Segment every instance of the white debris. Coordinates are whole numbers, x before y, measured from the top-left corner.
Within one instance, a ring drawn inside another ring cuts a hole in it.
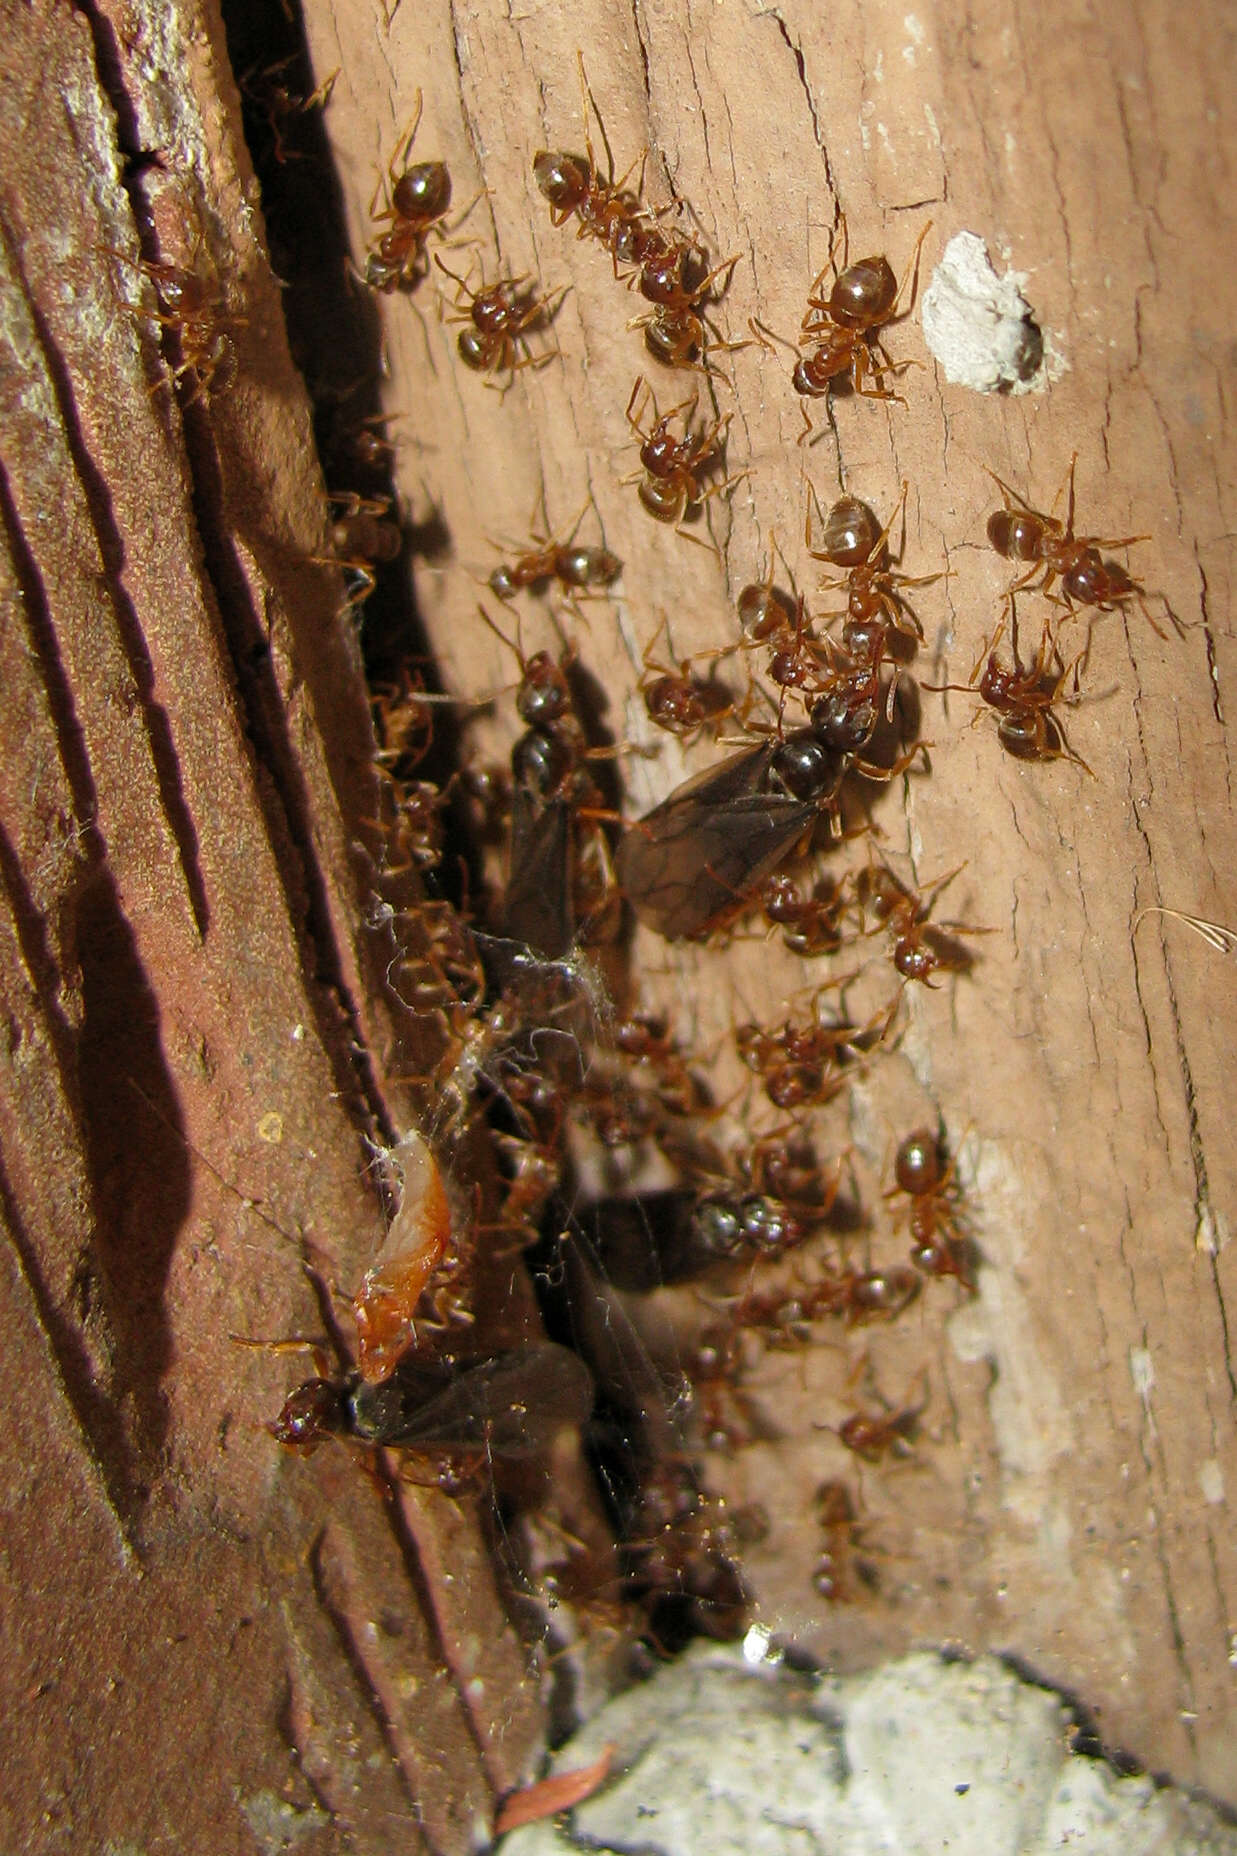
[[[993,269],[984,241],[972,232],[960,232],[949,241],[924,295],[921,314],[925,340],[951,383],[968,386],[979,392],[1024,393],[1043,389],[1061,370],[1050,343],[1046,341],[1022,292],[1026,276],[1009,270],[1002,279]]]
[[[1210,1805],[1146,1778],[1122,1776],[1103,1761],[1070,1752],[1068,1713],[1058,1694],[1027,1681],[993,1656],[964,1662],[922,1652],[851,1678],[818,1678],[772,1662],[748,1663],[744,1651],[701,1645],[642,1685],[608,1704],[554,1759],[558,1772],[587,1767],[607,1742],[615,1749],[611,1775],[563,1826],[530,1825],[502,1840],[502,1856],[566,1856],[567,1851],[641,1851],[646,1856],[875,1856],[1047,1856],[1066,1849],[1074,1856],[1237,1856],[1237,1834]]]

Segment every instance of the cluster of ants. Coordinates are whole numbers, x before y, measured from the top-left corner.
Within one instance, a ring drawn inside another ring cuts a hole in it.
[[[481,619],[509,644],[520,666],[515,700],[521,730],[505,770],[456,769],[449,780],[425,778],[436,716],[420,666],[372,692],[383,810],[372,861],[377,926],[394,944],[392,992],[418,1033],[424,1127],[400,1143],[399,1203],[383,1252],[353,1301],[355,1358],[298,1387],[271,1428],[282,1444],[309,1453],[330,1435],[433,1459],[442,1485],[544,1452],[562,1426],[580,1426],[591,1436],[621,1539],[623,1593],[640,1601],[665,1642],[669,1605],[694,1628],[728,1634],[749,1602],[739,1562],[765,1523],[709,1494],[694,1467],[693,1440],[733,1450],[753,1440],[743,1383],[762,1349],[804,1346],[823,1322],[849,1329],[898,1319],[933,1283],[949,1279],[961,1295],[975,1294],[980,1257],[943,1127],[914,1129],[898,1145],[888,1194],[905,1216],[905,1261],[855,1261],[854,1235],[870,1221],[845,1187],[846,1161],[818,1158],[805,1117],[843,1093],[853,1075],[889,1045],[905,986],[967,972],[967,938],[988,931],[930,919],[948,874],[919,895],[879,859],[804,889],[784,868],[822,820],[837,840],[856,783],[888,783],[927,758],[926,743],[906,742],[907,665],[924,635],[907,595],[940,575],[909,576],[895,566],[889,538],[907,495],[883,524],[865,502],[844,495],[826,513],[812,497],[805,545],[842,603],[823,629],[798,595],[765,577],[740,592],[733,644],[716,655],[709,676],[646,656],[640,688],[650,722],[683,738],[733,719],[747,730],[739,752],[726,756],[627,826],[614,849],[613,746],[594,738],[579,700],[582,669],[571,651],[525,654],[482,607]],[[827,958],[883,934],[901,987],[893,1002],[862,1024],[818,1007],[805,1019],[733,1032],[738,1060],[774,1111],[788,1118],[735,1153],[718,1142],[723,1111],[667,1021],[634,1008],[620,1018],[609,1003],[588,950],[608,950],[622,930],[624,908],[664,938],[713,941],[757,909],[794,955]],[[1026,589],[1050,598],[1066,616],[1141,603],[1144,589],[1104,550],[1132,543],[1075,534],[1073,464],[1064,519],[1035,510],[998,478],[1003,501],[986,526],[991,547],[1022,570],[966,684],[995,718],[999,744],[1013,757],[1084,764],[1065,739],[1057,711],[1086,651],[1066,663],[1048,619],[1033,659],[1018,657],[1015,600]],[[717,379],[713,356],[747,345],[720,337],[711,319],[738,259],[715,263],[669,214],[642,201],[643,177],[602,172],[586,134],[586,154],[538,151],[532,178],[555,224],[608,253],[615,278],[648,306],[631,324],[651,362]],[[625,1388],[559,1339],[479,1353],[470,1337],[478,1312],[478,1255],[523,1253],[538,1283],[551,1334],[575,1325],[570,1299],[693,1281],[716,1289],[719,1299],[669,1372]],[[892,383],[915,363],[891,360],[883,334],[910,311],[918,285],[921,233],[902,287],[884,255],[850,261],[845,221],[813,283],[794,352],[791,386],[802,402],[844,384],[860,399],[905,403]],[[663,413],[643,376],[636,379],[625,413],[640,450],[633,481],[646,514],[694,539],[683,525],[738,478],[705,483],[720,466],[729,415],[695,423],[695,397]],[[444,162],[411,160],[421,98],[369,206],[374,235],[360,276],[375,293],[411,297],[430,275],[429,238],[443,233],[453,185]],[[461,363],[503,388],[554,358],[529,339],[547,329],[563,292],[542,294],[524,276],[476,287],[434,255],[453,285]],[[394,449],[372,421],[352,436],[366,487],[334,494],[324,558],[350,579],[345,610],[361,605],[406,538],[375,486]],[[145,261],[163,332],[179,343],[173,378],[191,400],[220,384],[231,350],[220,306],[195,272]],[[567,600],[602,596],[622,572],[606,547],[534,536],[532,546],[493,568],[488,591],[502,603],[555,586]],[[831,1477],[817,1492],[816,1591],[831,1603],[853,1600],[878,1582],[848,1485]],[[912,1447],[924,1401],[854,1411],[835,1428],[839,1443],[869,1464]],[[500,901],[451,896],[451,857],[463,821],[475,845],[506,831],[508,874]],[[470,1184],[481,1129],[500,1180],[498,1210],[482,1220]],[[569,1553],[544,1576],[562,1602],[581,1600],[585,1556]],[[718,655],[747,666],[747,695],[735,699],[715,671]],[[654,1189],[629,1184],[651,1153],[675,1183]],[[788,1281],[776,1266],[801,1251],[811,1265]],[[750,338],[773,351],[784,340],[754,320]],[[607,1424],[593,1418],[599,1384]]]

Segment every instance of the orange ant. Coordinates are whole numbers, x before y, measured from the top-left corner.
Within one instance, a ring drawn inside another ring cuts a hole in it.
[[[641,376],[636,379],[626,412],[628,423],[642,441],[639,454],[642,470],[624,478],[624,483],[637,482],[640,502],[648,514],[660,522],[678,525],[677,533],[687,534],[681,525],[685,512],[740,481],[731,477],[703,492],[699,481],[700,473],[719,457],[731,414],[725,415],[708,428],[691,432],[691,421],[697,402],[697,395],[659,416],[653,392]],[[642,392],[647,396],[640,405],[641,414],[651,401],[655,423],[646,431],[635,408]],[[678,413],[684,413],[683,436],[676,438],[670,432],[670,423]]]
[[[990,472],[1006,500],[1003,508],[989,516],[986,533],[993,549],[1009,561],[1029,563],[1027,572],[1014,583],[1011,593],[1033,584],[1046,593],[1057,578],[1061,583],[1062,602],[1072,611],[1075,606],[1092,607],[1100,611],[1119,610],[1137,598],[1158,637],[1166,637],[1145,606],[1144,590],[1117,561],[1103,559],[1100,549],[1131,546],[1150,537],[1140,536],[1107,539],[1096,536],[1076,536],[1074,532],[1076,452],[1067,473],[1068,491],[1066,521],[1036,511],[994,473]]]
[[[191,404],[204,392],[212,392],[221,374],[230,374],[235,362],[235,350],[230,338],[221,325],[226,307],[221,296],[211,293],[210,287],[196,270],[162,262],[136,259],[107,247],[100,247],[106,254],[141,272],[153,284],[160,307],[156,310],[125,303],[127,312],[175,332],[179,345],[180,361],[172,367],[172,380],[178,388],[189,379],[195,383],[184,404]],[[243,326],[245,318],[231,315],[228,319],[233,326]]]
[[[418,90],[411,126],[399,141],[389,163],[385,179],[381,177],[370,204],[370,217],[377,226],[390,221],[390,229],[382,233],[367,257],[363,281],[379,292],[411,291],[426,273],[425,250],[427,234],[448,212],[452,193],[451,178],[443,161],[407,163],[421,118],[423,105],[422,93]],[[385,205],[380,213],[377,209],[380,194],[385,194]]]
[[[473,371],[489,374],[509,374],[502,392],[513,383],[515,374],[524,368],[546,366],[555,356],[556,350],[534,357],[527,349],[526,334],[550,320],[565,291],[539,297],[523,287],[527,278],[503,279],[476,292],[436,256],[437,265],[457,286],[457,304],[467,297],[468,306],[452,319],[472,324],[458,333],[457,346],[462,361]]]
[[[976,690],[982,699],[998,716],[998,739],[1009,754],[1019,760],[1048,761],[1063,758],[1073,762],[1094,778],[1093,769],[1069,747],[1053,709],[1072,670],[1077,691],[1077,667],[1086,651],[1065,666],[1046,619],[1035,659],[1027,666],[1020,661],[1014,631],[1012,665],[1005,667],[999,660],[995,651],[1008,621],[1003,616],[990,641],[986,641],[966,685],[921,685],[929,691],[973,691],[986,655],[987,661]]]

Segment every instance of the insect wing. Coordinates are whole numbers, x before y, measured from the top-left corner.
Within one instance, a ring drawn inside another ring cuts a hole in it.
[[[407,1360],[382,1386],[359,1388],[353,1399],[357,1434],[375,1443],[432,1451],[481,1452],[506,1459],[533,1456],[544,1450],[560,1429],[585,1424],[592,1409],[593,1389],[590,1373],[576,1354],[551,1342],[482,1360],[464,1368],[428,1396],[426,1367]]]
[[[570,805],[563,799],[540,800],[518,788],[514,794],[509,877],[505,898],[505,933],[547,960],[558,960],[570,950],[575,937],[571,876],[573,824]]]
[[[766,779],[775,744],[767,743],[694,776],[626,832],[615,860],[619,884],[641,921],[668,939],[700,936],[732,910],[781,862],[816,815],[816,805],[766,790]]]

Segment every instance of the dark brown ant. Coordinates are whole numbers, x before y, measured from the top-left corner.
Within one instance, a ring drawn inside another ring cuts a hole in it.
[[[411,292],[426,273],[426,239],[429,231],[441,221],[450,207],[452,192],[451,178],[443,161],[407,163],[422,115],[422,92],[417,92],[411,126],[401,137],[390,160],[385,181],[381,176],[370,205],[370,216],[376,225],[389,222],[390,230],[381,233],[367,257],[363,280],[373,289],[382,293]],[[382,211],[377,210],[380,195],[386,195]]]
[[[245,318],[227,313],[223,299],[196,270],[158,261],[131,259],[127,254],[100,246],[106,254],[142,273],[154,286],[159,306],[155,311],[140,305],[124,304],[129,313],[174,332],[179,346],[179,360],[172,368],[172,380],[177,387],[193,382],[185,404],[193,404],[201,394],[213,392],[221,376],[230,378],[235,362],[235,349],[223,323],[243,327]]]
[[[985,642],[966,685],[921,685],[925,689],[938,692],[953,689],[970,692],[976,689],[981,698],[998,717],[998,738],[1007,752],[1016,759],[1042,762],[1066,758],[1094,777],[1093,770],[1068,744],[1053,710],[1072,671],[1076,673],[1083,652],[1066,667],[1046,619],[1035,659],[1027,666],[1019,659],[1015,632],[1012,645],[1013,663],[1007,667],[998,660],[996,648],[1009,620],[1003,616],[990,640]]]
[[[636,161],[616,182],[613,156],[600,114],[587,82],[582,55],[576,52],[587,153],[584,158],[561,152],[537,151],[533,163],[534,180],[550,208],[552,223],[562,226],[574,215],[578,219],[577,238],[594,238],[610,252],[617,278],[619,263],[640,265],[664,248],[665,236],[656,224],[657,217],[625,184],[638,165],[643,171],[643,160]],[[590,105],[607,154],[608,175],[601,179],[589,132]]]
[[[639,483],[638,496],[646,512],[660,522],[679,525],[677,532],[687,534],[680,524],[687,510],[732,487],[740,478],[729,478],[702,492],[699,480],[702,471],[719,458],[731,415],[725,414],[710,427],[691,432],[691,421],[697,402],[696,395],[660,416],[652,392],[642,377],[637,377],[626,410],[627,421],[641,441],[639,456],[642,469],[622,481]],[[651,404],[654,422],[646,431],[635,408],[643,393],[640,414]],[[684,413],[682,437],[671,435],[670,423],[680,413]]]
[[[504,389],[512,384],[515,374],[525,368],[544,366],[556,357],[557,349],[537,356],[527,351],[527,333],[545,325],[552,317],[564,291],[538,297],[533,290],[525,288],[527,278],[502,279],[477,291],[436,257],[437,266],[457,285],[457,302],[461,307],[455,319],[471,324],[459,333],[456,344],[462,361],[473,371],[490,375],[508,374]]]
[[[576,545],[574,536],[588,506],[586,502],[565,540],[561,541],[533,532],[534,547],[518,556],[513,562],[501,564],[490,573],[488,584],[496,596],[506,601],[512,599],[519,590],[534,589],[556,579],[572,598],[584,595],[593,589],[609,586],[621,571],[622,563],[607,548]]]
[[[1143,587],[1116,561],[1103,559],[1101,549],[1129,547],[1150,537],[1138,536],[1111,539],[1074,535],[1076,452],[1069,467],[1066,523],[1035,510],[997,476],[990,472],[1005,498],[1005,507],[988,517],[987,534],[991,546],[1005,559],[1029,564],[1027,572],[1013,584],[1013,593],[1033,584],[1046,593],[1059,578],[1063,603],[1072,611],[1075,605],[1105,611],[1120,610],[1136,599],[1159,637],[1166,636],[1146,609]]]
[[[662,233],[662,248],[645,257],[639,273],[639,291],[654,307],[647,315],[634,319],[628,326],[644,328],[646,346],[655,359],[670,367],[696,367],[698,356],[703,356],[709,332],[702,309],[716,279],[731,274],[739,258],[736,253],[691,284],[687,280],[695,260],[695,248],[687,241],[678,241]],[[731,352],[746,343],[722,343]]]
[[[619,885],[641,920],[668,939],[699,938],[743,910],[768,877],[784,862],[822,814],[837,820],[842,782],[850,769],[869,779],[887,782],[908,769],[922,748],[918,743],[886,768],[829,748],[808,727],[768,740],[694,776],[626,830],[615,859]]]
[[[976,1293],[973,1247],[959,1221],[958,1194],[953,1163],[947,1159],[940,1136],[929,1129],[916,1129],[899,1144],[895,1160],[895,1185],[886,1196],[906,1195],[910,1201],[909,1226],[912,1239],[911,1261],[923,1274],[934,1276],[953,1276],[968,1293]]]
[[[237,80],[242,94],[262,112],[271,135],[273,159],[279,164],[305,158],[301,151],[287,147],[283,131],[293,118],[306,115],[316,109],[325,110],[339,74],[339,66],[310,95],[302,95],[290,88],[282,75],[299,60],[295,52],[264,68],[252,67]]]
[[[933,924],[928,919],[936,898],[963,866],[959,866],[927,887],[926,898],[910,890],[884,865],[874,864],[856,873],[855,894],[860,909],[870,909],[879,927],[887,928],[891,936],[894,966],[904,979],[933,986],[932,974],[939,971],[967,972],[974,963],[974,956],[957,937],[992,932],[955,923]]]
[[[703,1491],[688,1460],[675,1454],[652,1464],[641,1479],[638,1499],[624,1532],[632,1591],[651,1600],[686,1600],[698,1629],[726,1638],[736,1634],[748,1601],[737,1562],[741,1549],[768,1531],[768,1516],[755,1504],[733,1509],[722,1498]]]
[[[725,687],[712,678],[706,679],[691,674],[692,659],[681,660],[676,670],[658,663],[652,656],[660,631],[664,630],[669,644],[669,621],[665,619],[642,656],[644,673],[638,685],[649,719],[656,725],[682,738],[688,738],[734,713],[735,704]]]
[[[307,1456],[332,1435],[376,1447],[397,1447],[414,1454],[448,1459],[479,1467],[493,1459],[521,1459],[544,1453],[562,1429],[582,1427],[588,1420],[593,1404],[592,1379],[580,1358],[567,1348],[546,1342],[484,1358],[431,1362],[416,1353],[406,1353],[382,1383],[368,1383],[351,1371],[336,1379],[312,1378],[291,1393],[269,1431],[282,1445]]]
[[[706,1111],[709,1101],[707,1087],[688,1064],[664,1017],[636,1011],[630,1017],[616,1022],[613,1028],[614,1047],[627,1061],[652,1072],[658,1104],[671,1116],[690,1116]]]
[[[757,1139],[748,1153],[740,1158],[740,1167],[755,1191],[778,1200],[805,1223],[821,1224],[829,1218],[839,1198],[845,1167],[845,1155],[829,1171],[822,1167],[810,1138],[798,1132],[792,1125]]]

